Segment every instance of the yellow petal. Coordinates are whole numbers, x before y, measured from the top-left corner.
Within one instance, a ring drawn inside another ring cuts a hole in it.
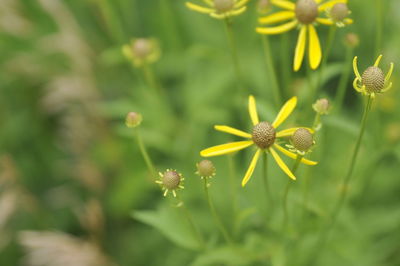
[[[241,0],[237,2],[234,6],[235,8],[239,8],[245,5],[250,1],[248,0]]]
[[[320,44],[320,42],[314,26],[311,24],[308,25],[309,33],[309,58],[310,66],[314,71],[319,66],[321,61],[322,55]]]
[[[283,0],[272,0],[272,4],[279,7],[290,10],[294,11],[295,9],[295,4],[289,1]]]
[[[291,128],[287,129],[277,132],[276,137],[278,138],[283,137],[287,137],[292,136],[295,131],[300,128],[304,128],[306,129],[313,134],[314,132],[314,130],[310,128],[302,127],[293,127],[295,128]]]
[[[290,158],[294,159],[298,159],[297,158],[298,155],[287,150],[281,146],[277,144],[274,144],[274,147],[284,154]],[[314,161],[313,161],[302,158],[300,162],[304,164],[313,166],[319,163]]]
[[[307,26],[303,25],[301,28],[298,38],[296,47],[295,51],[294,62],[294,71],[298,71],[300,69],[304,56],[305,49],[306,39]]]
[[[261,149],[258,149],[254,156],[253,157],[249,166],[248,170],[247,170],[245,175],[242,181],[242,187],[244,187],[251,177],[254,171],[258,160],[262,151]]]
[[[296,180],[296,178],[285,163],[283,161],[280,157],[276,152],[274,149],[270,148],[269,150],[274,158],[278,165],[291,179]]]
[[[228,126],[222,125],[215,125],[214,128],[219,131],[231,134],[242,137],[247,138],[252,138],[251,134],[247,133],[242,131]]]
[[[356,55],[353,60],[353,69],[355,74],[357,78],[357,79],[361,81],[362,79],[360,74],[358,70],[358,66],[357,61],[358,57]]]
[[[345,18],[343,21],[344,23],[348,25],[353,24],[354,20],[353,22],[353,19],[349,18]]]
[[[238,9],[233,10],[228,13],[230,17],[231,16],[236,16],[241,14],[246,11],[247,8],[248,7],[244,6]]]
[[[262,34],[278,34],[283,33],[292,29],[298,24],[297,20],[293,20],[293,21],[283,24],[279,26],[273,27],[258,27],[256,28],[256,32]]]
[[[325,11],[327,9],[328,9],[334,6],[335,4],[340,3],[346,3],[349,1],[345,0],[332,0],[330,1],[329,1],[319,6],[318,10],[320,11],[318,12]]]
[[[213,12],[215,11],[211,8],[208,8],[202,7],[198,5],[193,4],[189,2],[186,2],[185,4],[189,9],[202,13],[209,14]]]
[[[383,55],[379,55],[377,59],[374,64],[375,67],[379,67],[378,66],[381,60],[382,56]]]
[[[334,25],[334,23],[331,19],[325,18],[316,18],[316,21],[321,24],[326,25],[330,25],[328,26],[333,25]]]
[[[285,103],[279,112],[272,125],[275,129],[282,123],[283,123],[292,112],[296,106],[297,104],[297,98],[298,97],[294,96]]]
[[[270,24],[284,21],[289,19],[294,18],[295,14],[293,11],[280,11],[282,12],[278,12],[265,17],[259,18],[259,23],[264,24]]]
[[[253,141],[241,141],[237,142],[234,142],[215,146],[205,149],[200,152],[200,155],[204,157],[209,157],[222,155],[227,154],[241,150],[248,147],[253,144]]]
[[[392,74],[394,68],[394,64],[392,63],[390,63],[390,68],[386,76],[385,77],[385,82],[389,81],[390,78]]]
[[[259,122],[259,118],[257,112],[256,106],[256,102],[254,97],[255,96],[251,95],[249,97],[249,105],[248,105],[250,117],[252,121],[253,125],[257,125]]]

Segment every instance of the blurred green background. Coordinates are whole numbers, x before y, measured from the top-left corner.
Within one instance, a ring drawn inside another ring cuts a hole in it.
[[[232,221],[232,188],[229,183],[229,159],[223,156],[212,159],[218,171],[209,190],[219,212],[229,229],[236,228],[236,240],[241,252],[224,244],[208,210],[200,178],[194,174],[201,149],[236,139],[213,130],[213,124],[224,124],[250,130],[246,98],[237,98],[237,86],[222,22],[187,9],[182,0],[1,0],[0,10],[0,265],[172,265],[306,265],[309,258],[318,253],[318,265],[370,265],[391,266],[400,265],[400,127],[398,102],[400,29],[400,2],[396,0],[348,1],[355,23],[337,31],[318,96],[333,99],[342,71],[351,71],[343,109],[325,117],[315,150],[310,156],[321,163],[312,169],[302,166],[289,198],[289,209],[293,220],[287,236],[278,234],[282,218],[281,198],[287,178],[274,163],[270,164],[271,191],[276,207],[269,217],[272,228],[264,228],[266,203],[259,166],[248,186],[239,189],[241,179],[248,165],[252,151],[242,152],[234,156],[239,221]],[[344,208],[325,248],[319,252],[313,245],[339,195],[340,185],[356,139],[362,111],[362,97],[352,89],[352,66],[344,63],[346,47],[343,38],[351,31],[359,36],[360,44],[353,52],[358,55],[360,72],[373,63],[378,51],[384,55],[381,65],[385,72],[394,61],[393,90],[376,98],[352,181],[348,203]],[[247,93],[256,95],[259,113],[262,119],[272,120],[280,108],[274,102],[260,37],[254,30],[257,24],[256,1],[252,0],[244,14],[234,18],[233,28]],[[209,250],[199,251],[184,217],[161,192],[148,173],[131,129],[124,125],[125,115],[130,111],[140,112],[145,117],[139,129],[158,171],[173,167],[184,174],[186,183],[181,195],[209,244]],[[279,83],[285,92],[284,100],[294,95],[299,96],[299,106],[286,125],[297,123],[311,127],[314,117],[309,101],[310,89],[306,77],[306,63],[298,73],[292,73],[291,64],[298,31],[292,31],[282,36],[269,37]],[[145,84],[141,70],[133,68],[121,53],[121,46],[137,36],[158,38],[162,52],[161,59],[152,66],[157,79],[167,95],[159,97]],[[300,219],[306,181],[302,176],[309,176],[309,204],[305,219]],[[326,46],[328,26],[319,26],[318,30],[323,50]],[[316,80],[318,71],[309,74]],[[376,34],[381,26],[382,36]]]

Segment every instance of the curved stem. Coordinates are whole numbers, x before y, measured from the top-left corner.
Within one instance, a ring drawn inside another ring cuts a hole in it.
[[[288,213],[287,202],[288,196],[290,189],[292,181],[293,180],[289,179],[284,191],[283,198],[283,209],[284,215],[283,224],[283,228],[286,228],[288,221],[289,216]],[[304,157],[300,155],[297,155],[296,160],[292,168],[292,172],[294,175],[297,170],[301,160]]]
[[[181,207],[188,221],[193,232],[196,236],[198,239],[201,249],[205,249],[206,245],[205,246],[205,242],[198,228],[195,224],[191,215],[189,211],[186,207],[184,203],[181,199],[178,193],[177,192],[177,196],[178,202],[179,200],[178,206]]]
[[[239,86],[242,89],[244,89],[242,79],[241,71],[239,63],[236,45],[234,39],[234,37],[231,20],[230,22],[228,18],[224,19],[224,24],[227,38],[231,52],[232,60],[236,78]]]
[[[336,31],[336,26],[331,26],[329,30],[327,42],[326,50],[324,55],[322,59],[321,67],[320,71],[318,75],[318,81],[316,86],[316,90],[318,90],[321,85],[323,75],[325,74],[326,67],[329,56],[332,49],[333,42]]]
[[[345,95],[346,90],[346,86],[348,83],[350,76],[351,71],[349,71],[349,66],[351,66],[351,63],[353,55],[353,48],[349,47],[347,47],[346,52],[345,62],[342,73],[336,93],[335,100],[335,108],[337,112],[340,112],[342,107]]]
[[[275,68],[274,66],[272,57],[271,52],[269,40],[267,35],[263,35],[262,38],[263,47],[267,66],[267,75],[270,77],[271,81],[271,87],[272,85],[276,105],[279,106],[282,104],[282,99],[279,86],[277,79]]]
[[[334,208],[332,214],[332,216],[327,226],[321,232],[318,238],[315,249],[319,251],[315,254],[321,254],[327,240],[329,232],[333,229],[334,226],[347,197],[348,188],[356,162],[361,143],[364,133],[368,116],[372,105],[373,99],[371,96],[369,96],[363,114],[359,133],[353,153],[350,161],[350,165],[348,169],[347,173],[343,180],[340,194],[339,199]],[[314,254],[309,264],[307,265],[313,265],[317,260],[317,256]]]
[[[214,205],[211,199],[208,188],[209,188],[208,178],[204,177],[204,188],[206,196],[210,210],[218,227],[222,234],[225,240],[228,244],[233,244],[232,238],[230,236],[224,225],[218,215]]]
[[[153,163],[149,155],[142,139],[138,128],[137,127],[134,131],[135,137],[137,141],[141,154],[149,171],[153,178],[157,178],[157,173]]]

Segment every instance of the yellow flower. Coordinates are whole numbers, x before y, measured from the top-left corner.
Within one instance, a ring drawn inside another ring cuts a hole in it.
[[[247,7],[245,6],[249,0],[202,0],[208,7],[203,7],[190,2],[186,2],[186,6],[190,9],[202,13],[207,14],[214,18],[219,19],[224,19],[233,16],[240,15],[245,11]]]
[[[242,186],[246,185],[253,173],[260,155],[264,152],[269,152],[273,157],[279,166],[288,176],[294,180],[297,178],[294,175],[283,161],[276,151],[277,150],[281,152],[285,155],[293,159],[297,159],[297,155],[285,149],[276,143],[277,138],[290,137],[298,128],[290,128],[276,132],[277,127],[281,125],[293,111],[297,103],[297,97],[293,97],[285,103],[272,124],[266,121],[260,122],[257,112],[255,99],[251,94],[249,97],[249,112],[253,127],[251,134],[225,125],[216,125],[214,128],[219,131],[235,135],[246,139],[248,140],[235,142],[214,146],[201,151],[200,155],[204,157],[209,157],[222,155],[232,153],[254,145],[258,148],[242,181]],[[318,163],[303,158],[301,162],[308,165],[315,165]]]
[[[154,39],[139,38],[137,39],[132,39],[130,44],[125,44],[122,48],[122,52],[125,57],[133,62],[134,66],[138,67],[142,67],[143,65],[150,64],[155,62],[159,59],[161,54],[160,49],[158,42]]]
[[[309,39],[308,44],[309,62],[311,69],[316,70],[320,64],[322,56],[321,48],[319,39],[314,25],[318,23],[326,25],[333,25],[335,22],[330,18],[323,18],[318,16],[321,14],[331,8],[336,4],[341,3],[347,3],[347,0],[330,0],[324,3],[320,0],[299,0],[295,3],[285,0],[272,0],[272,4],[273,4],[286,10],[285,11],[281,11],[259,19],[259,23],[265,25],[273,24],[281,22],[288,21],[281,25],[269,27],[257,27],[256,31],[261,34],[266,34],[270,35],[283,33],[298,27],[300,30],[295,51],[294,60],[294,71],[298,71],[302,64],[306,47],[307,35]]]
[[[331,25],[335,24],[338,27],[343,27],[347,25],[353,24],[353,20],[349,18],[346,17],[351,14],[351,12],[348,8],[347,4],[343,2],[336,2],[333,6],[326,9],[326,13],[329,19],[325,20],[323,20],[323,23],[327,25]]]
[[[380,55],[375,62],[373,66],[368,67],[361,76],[359,72],[357,65],[357,56],[354,57],[353,63],[353,67],[356,77],[353,83],[355,90],[365,95],[371,96],[373,99],[377,93],[383,93],[389,90],[392,86],[392,82],[390,80],[394,67],[393,63],[390,64],[390,68],[385,77],[385,75],[382,70],[379,66],[380,60],[381,62],[382,55]]]

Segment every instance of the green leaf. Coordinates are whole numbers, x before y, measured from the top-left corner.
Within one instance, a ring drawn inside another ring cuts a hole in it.
[[[187,249],[191,249],[195,250],[200,248],[200,243],[192,229],[185,215],[183,215],[183,211],[181,208],[170,206],[165,205],[167,204],[163,204],[155,211],[134,211],[131,216],[139,221],[155,228],[168,239],[177,245]]]

